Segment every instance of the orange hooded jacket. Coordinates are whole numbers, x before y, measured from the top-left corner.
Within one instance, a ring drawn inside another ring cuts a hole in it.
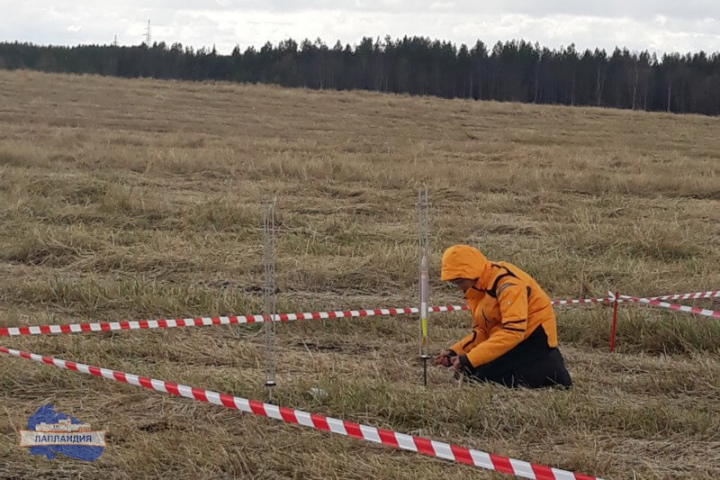
[[[557,330],[556,321],[550,298],[530,276],[510,263],[488,261],[480,251],[467,245],[457,245],[445,250],[442,261],[441,281],[448,281],[459,278],[476,280],[475,284],[466,292],[465,297],[474,320],[472,333],[451,347],[452,352],[460,356],[464,355],[471,366],[475,368],[492,361],[508,352],[533,333],[541,325],[547,336],[549,347],[557,347]]]

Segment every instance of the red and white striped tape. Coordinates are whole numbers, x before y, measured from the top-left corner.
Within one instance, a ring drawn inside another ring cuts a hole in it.
[[[720,298],[720,290],[716,291],[694,292],[690,293],[674,294],[660,296],[646,297],[642,297],[643,300],[650,300],[654,301],[663,300],[677,300],[692,299],[715,298]],[[554,306],[563,305],[586,304],[611,303],[616,299],[609,290],[608,297],[602,298],[575,299],[567,300],[553,300],[552,303]],[[629,298],[624,298],[627,296],[620,296],[618,299],[618,303],[625,303],[631,301]]]
[[[25,326],[15,327],[0,327],[0,337],[9,336],[44,335],[129,330],[162,329],[185,327],[194,327],[241,324],[265,323],[268,317],[264,315],[249,315],[247,316],[226,316],[127,321],[86,323],[55,325]],[[280,322],[361,317],[411,315],[420,313],[416,306],[409,308],[385,308],[369,310],[354,310],[300,313],[280,314],[272,316],[273,321]],[[575,304],[601,303],[608,300],[599,298],[572,300],[553,300],[552,304],[557,306]],[[469,310],[466,305],[431,306],[428,311],[437,313]]]
[[[609,298],[588,298],[584,299],[580,299],[558,300],[552,300],[552,305],[555,306],[569,305],[584,304],[590,304],[607,303],[612,300]]]
[[[520,477],[541,480],[602,480],[594,477],[518,460],[442,442],[435,441],[424,437],[414,436],[288,408],[282,407],[188,386],[58,359],[6,348],[0,346],[0,353],[107,379],[221,406],[251,414],[265,417],[328,432],[418,453],[432,457],[514,475]]]
[[[709,317],[720,318],[720,311],[715,311],[713,310],[670,303],[657,300],[651,300],[647,298],[638,298],[625,295],[621,295],[620,298],[636,303],[640,303],[656,307],[668,309]]]
[[[10,327],[0,327],[0,337],[15,336],[63,334],[110,331],[177,328],[182,327],[197,327],[219,325],[263,323],[267,321],[267,317],[263,315],[250,315],[246,316],[226,316],[147,320],[50,325]],[[360,317],[409,315],[418,314],[418,307],[410,308],[386,308],[367,310],[353,310],[281,314],[272,316],[272,321],[280,322]],[[668,299],[709,298],[720,297],[720,291],[710,291],[645,298],[651,300]],[[552,300],[552,305],[556,306],[588,304],[611,303],[614,297],[600,298],[573,299],[563,300]],[[469,310],[466,305],[430,306],[429,311],[437,313]],[[623,303],[629,300],[620,297],[619,302]]]
[[[655,297],[644,297],[650,300],[679,300],[692,299],[715,298],[720,298],[720,291],[708,291],[704,292],[699,292],[679,294],[659,296]]]
[[[221,325],[263,323],[269,320],[270,316],[260,315],[251,315],[247,316],[233,316],[188,318],[108,322],[86,323],[75,324],[9,327],[0,327],[0,337],[9,336],[40,335],[129,330],[150,329],[164,329],[182,327],[194,327]],[[283,314],[273,315],[271,321],[280,322],[360,317],[409,315],[418,313],[418,307],[411,308],[386,308],[370,310],[359,310],[316,312]],[[467,306],[434,306],[429,309],[433,312],[443,312],[467,310]]]

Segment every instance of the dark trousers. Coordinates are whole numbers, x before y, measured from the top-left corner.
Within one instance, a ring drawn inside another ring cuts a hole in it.
[[[548,347],[547,337],[541,325],[530,336],[513,349],[497,359],[474,369],[470,369],[463,372],[469,380],[483,382],[493,382],[512,388],[522,387],[533,388],[555,387],[569,388],[573,385],[570,375],[565,366],[563,358],[559,349]]]

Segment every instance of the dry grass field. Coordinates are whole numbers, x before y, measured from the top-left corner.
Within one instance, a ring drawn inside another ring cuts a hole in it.
[[[720,119],[608,110],[457,101],[364,93],[302,91],[262,86],[117,79],[0,71],[0,326],[259,313],[262,308],[262,199],[277,194],[279,311],[284,312],[349,308],[406,307],[417,305],[417,189],[425,182],[431,200],[432,302],[460,304],[459,295],[438,282],[441,250],[455,243],[472,243],[494,260],[509,260],[533,274],[553,298],[576,298],[583,283],[589,295],[601,295],[610,287],[635,296],[720,288]],[[278,326],[278,404],[429,437],[529,461],[614,479],[720,479],[720,324],[714,320],[622,305],[616,354],[608,354],[610,308],[593,306],[557,308],[561,345],[576,386],[571,392],[512,390],[486,385],[457,385],[446,371],[431,369],[428,388],[422,388],[417,319],[406,317],[295,322]],[[507,478],[500,475],[393,450],[0,355],[0,478],[369,479]],[[217,327],[2,339],[2,345],[264,401],[263,330],[256,327]],[[60,457],[50,462],[17,446],[17,432],[40,405],[47,403],[109,432],[109,444],[99,461],[88,463]],[[436,352],[468,331],[468,314],[431,317],[431,348]],[[327,389],[328,398],[312,398],[310,387]]]

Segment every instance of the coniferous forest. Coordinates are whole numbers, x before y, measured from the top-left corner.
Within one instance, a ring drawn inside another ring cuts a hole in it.
[[[634,52],[617,48],[611,54],[601,49],[578,51],[574,45],[553,50],[523,41],[500,42],[491,47],[480,41],[470,47],[422,37],[387,38],[383,40],[366,37],[355,46],[338,42],[331,47],[320,40],[296,42],[290,38],[275,45],[267,43],[259,49],[236,47],[230,55],[221,55],[214,49],[195,49],[176,43],[169,46],[164,42],[134,46],[90,45],[70,47],[33,45],[28,43],[0,43],[0,69],[28,69],[52,72],[202,81],[213,80],[275,84],[288,87],[346,90],[354,89],[456,98],[605,107],[713,115],[720,115],[720,53],[665,54],[659,58],[646,52]]]

